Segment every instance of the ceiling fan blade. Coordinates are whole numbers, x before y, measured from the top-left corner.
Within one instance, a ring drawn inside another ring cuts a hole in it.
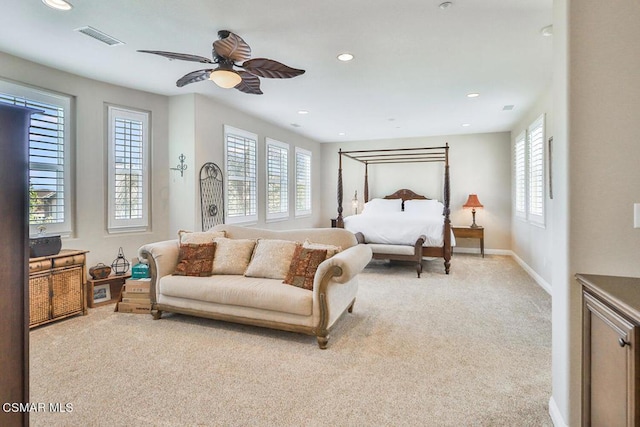
[[[291,78],[305,73],[305,70],[293,68],[274,60],[263,58],[256,58],[244,62],[241,66],[243,68],[250,73],[259,77],[272,78]]]
[[[258,77],[247,72],[243,71],[238,71],[238,73],[242,78],[242,80],[235,88],[245,93],[251,94],[255,94],[259,95],[263,93],[260,88],[260,81]]]
[[[176,84],[178,87],[182,87],[188,84],[197,82],[209,79],[210,74],[214,70],[210,69],[205,69],[203,70],[199,70],[188,73],[177,81]]]
[[[251,49],[247,43],[239,36],[231,32],[224,30],[217,32],[220,39],[215,41],[213,45],[214,54],[231,60],[235,62],[240,62],[248,60],[251,55]]]
[[[138,50],[138,52],[147,53],[158,55],[174,60],[182,60],[195,62],[208,63],[215,63],[211,59],[204,57],[195,55],[179,53],[160,51],[142,50]]]

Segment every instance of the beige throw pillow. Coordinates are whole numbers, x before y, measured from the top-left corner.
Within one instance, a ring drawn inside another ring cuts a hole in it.
[[[259,239],[255,249],[250,263],[245,273],[245,276],[278,279],[283,280],[287,274],[296,248],[300,244],[292,241],[269,239]]]
[[[215,231],[195,232],[180,230],[178,234],[180,244],[197,244],[208,243],[213,242],[215,238],[220,237],[226,237],[226,233],[223,231]]]
[[[327,251],[326,255],[326,259],[330,258],[336,254],[342,251],[342,247],[340,246],[325,244],[318,243],[314,243],[306,239],[304,243],[303,242],[303,247],[309,249],[314,249],[325,250]]]
[[[216,250],[213,262],[213,274],[243,275],[249,264],[256,242],[255,240],[249,239],[232,239],[219,237],[214,240],[216,244]]]

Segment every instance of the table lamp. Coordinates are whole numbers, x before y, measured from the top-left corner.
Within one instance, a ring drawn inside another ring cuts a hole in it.
[[[469,227],[473,228],[477,228],[480,227],[476,224],[475,220],[476,208],[483,208],[483,206],[480,202],[476,194],[469,194],[468,199],[464,205],[463,204],[463,208],[471,208],[472,210],[473,224]]]

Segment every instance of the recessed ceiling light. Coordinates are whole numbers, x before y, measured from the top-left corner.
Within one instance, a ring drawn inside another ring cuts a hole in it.
[[[339,132],[338,135],[340,136],[344,136],[347,134],[344,132]]]
[[[342,53],[337,56],[337,59],[341,61],[346,62],[353,60],[354,56],[352,54],[348,53],[344,52],[346,53]]]
[[[300,110],[299,109],[298,114],[303,115],[305,115],[309,113],[309,111],[305,110]]]
[[[290,125],[293,127],[298,128],[302,126],[296,123],[291,123]]]
[[[449,1],[444,1],[446,2],[440,3],[438,7],[443,10],[448,8],[452,6],[453,4],[453,3]]]
[[[475,98],[480,96],[480,94],[478,93],[468,93],[467,96],[469,98]]]
[[[72,9],[72,4],[64,0],[42,0],[43,3],[49,7],[55,9],[60,10],[67,11]]]
[[[548,37],[553,35],[553,25],[549,25],[544,27],[540,30],[542,36]]]
[[[468,127],[472,124],[468,123],[463,123],[462,126],[464,127]]]

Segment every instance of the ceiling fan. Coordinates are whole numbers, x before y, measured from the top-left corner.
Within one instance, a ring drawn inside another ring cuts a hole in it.
[[[225,88],[235,88],[243,92],[251,94],[262,94],[259,77],[270,78],[291,78],[303,74],[305,70],[293,68],[274,60],[263,58],[250,59],[251,55],[251,48],[241,37],[227,30],[220,30],[218,34],[219,39],[213,42],[212,59],[195,55],[162,51],[138,50],[138,52],[156,54],[174,60],[174,59],[197,62],[208,64],[217,64],[217,68],[204,69],[191,72],[179,79],[176,84],[179,88],[188,84],[205,80],[211,80],[219,86]],[[238,66],[241,70],[233,69]]]

